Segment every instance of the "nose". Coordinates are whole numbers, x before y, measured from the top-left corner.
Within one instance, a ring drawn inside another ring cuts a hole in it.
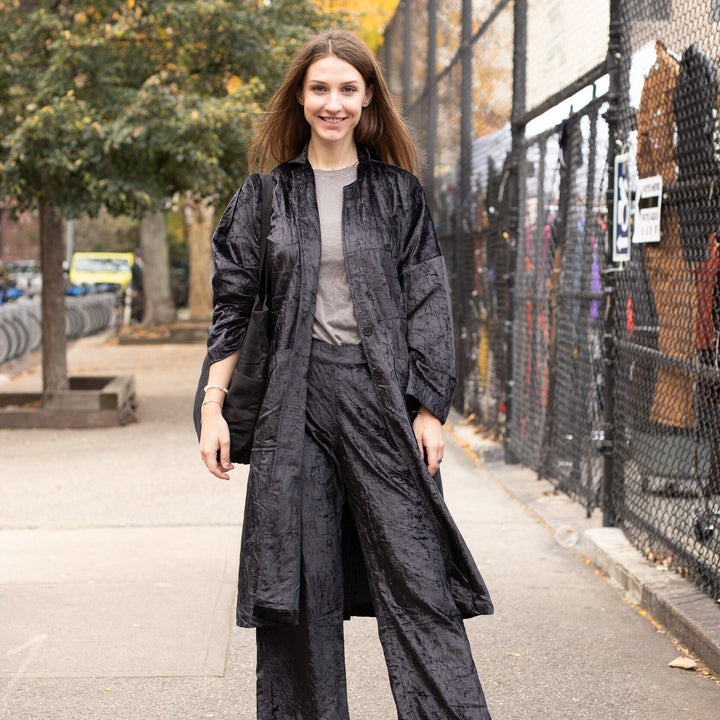
[[[330,92],[326,100],[325,107],[326,110],[332,112],[339,111],[342,107],[339,94],[335,92]]]

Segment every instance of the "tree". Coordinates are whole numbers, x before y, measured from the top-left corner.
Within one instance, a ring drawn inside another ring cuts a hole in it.
[[[3,196],[13,198],[19,209],[38,208],[41,216],[42,268],[45,286],[43,312],[47,326],[43,356],[45,393],[67,387],[63,326],[61,219],[95,215],[102,206],[116,214],[132,214],[141,219],[141,244],[146,248],[146,287],[157,287],[150,319],[164,319],[168,310],[167,253],[160,215],[171,197],[188,194],[198,200],[227,197],[245,171],[243,159],[253,123],[265,94],[273,88],[291,51],[309,32],[330,22],[309,0],[274,0],[269,5],[252,0],[118,1],[74,2],[67,0],[0,0],[0,189]]]
[[[5,2],[0,3],[3,19],[0,31],[0,128],[3,138],[0,170],[4,195],[13,196],[20,210],[31,207],[39,209],[40,223],[41,268],[43,273],[42,312],[43,336],[43,388],[45,395],[68,387],[65,349],[64,284],[62,261],[64,256],[61,217],[63,210],[71,215],[82,206],[89,210],[97,208],[96,189],[91,178],[84,177],[83,168],[94,165],[102,153],[102,137],[88,115],[88,104],[69,92],[54,93],[44,84],[42,71],[57,27],[57,19],[27,0],[18,6]]]
[[[373,51],[377,50],[382,43],[384,30],[398,7],[398,0],[373,0],[369,2],[365,0],[316,0],[316,4],[320,7],[323,12],[330,14],[342,14],[344,25],[348,29],[356,32],[368,45]]]
[[[184,207],[184,214],[187,227],[187,238],[189,258],[189,291],[188,306],[191,320],[208,320],[210,315],[212,306],[212,296],[210,280],[211,258],[211,248],[207,240],[211,235],[215,219],[215,206],[211,201],[201,202],[196,202],[188,195]]]

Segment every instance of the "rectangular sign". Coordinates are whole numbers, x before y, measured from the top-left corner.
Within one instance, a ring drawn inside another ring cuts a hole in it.
[[[629,154],[620,154],[615,157],[614,170],[613,235],[612,258],[613,262],[624,262],[630,260],[630,228],[631,206],[628,172]]]
[[[660,230],[661,220],[662,190],[663,183],[661,175],[638,179],[634,212],[633,234],[632,243],[649,243],[660,242],[661,236]]]

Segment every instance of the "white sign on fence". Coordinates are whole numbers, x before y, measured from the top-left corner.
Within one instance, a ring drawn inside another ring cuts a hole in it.
[[[648,243],[659,242],[661,238],[660,227],[661,221],[662,188],[663,184],[662,176],[653,176],[646,178],[639,179],[637,184],[636,199],[634,211],[634,218],[633,243]]]

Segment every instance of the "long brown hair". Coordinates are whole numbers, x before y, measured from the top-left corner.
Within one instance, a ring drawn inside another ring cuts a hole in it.
[[[413,172],[417,171],[417,151],[403,120],[393,103],[379,64],[366,44],[354,35],[346,31],[330,30],[310,38],[296,53],[281,85],[270,100],[257,133],[249,149],[248,160],[251,171],[258,165],[266,170],[276,163],[282,163],[298,155],[309,141],[311,132],[297,97],[298,90],[302,87],[307,69],[314,62],[325,57],[334,56],[349,63],[360,73],[367,87],[373,87],[373,97],[368,107],[364,109],[354,134],[355,141],[368,147],[373,158],[399,166]]]

